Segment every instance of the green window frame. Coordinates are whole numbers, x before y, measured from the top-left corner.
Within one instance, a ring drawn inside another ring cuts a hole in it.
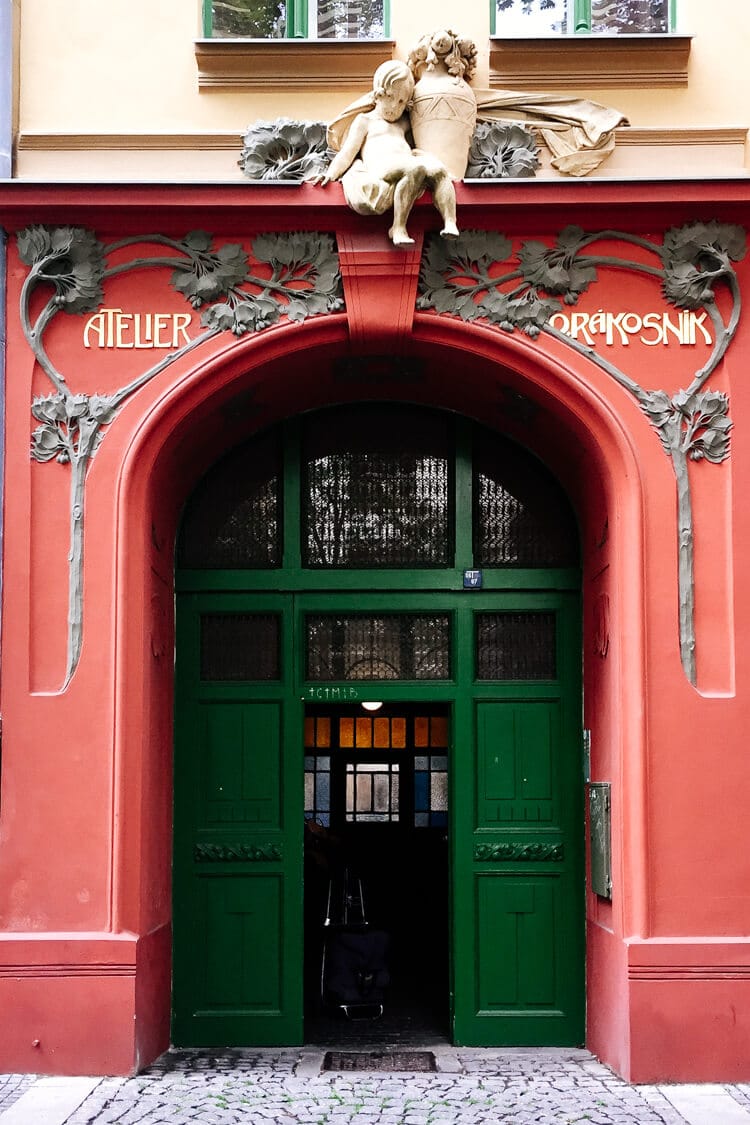
[[[317,39],[317,0],[286,0],[286,26],[284,38],[303,40]],[[213,0],[203,0],[203,34],[205,38],[214,38],[213,17]],[[382,38],[388,38],[390,34],[390,0],[383,0],[383,31]],[[215,38],[230,38],[219,33]],[[327,37],[325,41],[333,41]]]
[[[592,0],[567,0],[567,6],[570,28],[563,36],[592,34],[608,35],[604,32],[592,32]],[[502,36],[502,12],[498,13],[497,0],[490,0],[490,28],[492,36]],[[668,29],[667,34],[674,33],[677,26],[677,0],[668,0]],[[554,37],[554,32],[541,33],[531,30],[528,37]],[[539,10],[540,0],[532,0],[532,10]],[[636,32],[635,35],[651,35],[659,33],[647,32]],[[515,5],[519,7],[525,0],[515,0]]]

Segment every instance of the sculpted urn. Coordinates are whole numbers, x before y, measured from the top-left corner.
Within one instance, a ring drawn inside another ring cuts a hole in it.
[[[417,148],[431,154],[444,165],[453,179],[463,179],[467,165],[469,149],[477,118],[477,105],[475,93],[467,83],[475,69],[476,49],[471,41],[461,39],[450,30],[439,30],[421,38],[409,56],[409,64],[417,82],[410,111],[412,133]]]

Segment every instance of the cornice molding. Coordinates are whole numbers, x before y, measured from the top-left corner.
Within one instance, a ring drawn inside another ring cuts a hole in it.
[[[89,151],[241,151],[243,132],[228,131],[220,133],[124,133],[120,134],[23,132],[18,137],[17,150],[27,152]],[[731,127],[698,126],[694,127],[630,127],[616,129],[617,145],[632,146],[693,145],[698,146],[742,145],[747,142],[748,128],[740,126]]]
[[[616,130],[616,145],[635,146],[691,145],[700,146],[743,145],[747,142],[748,127],[656,127],[630,127],[621,127]]]
[[[526,90],[564,90],[570,87],[621,88],[671,88],[687,86],[691,36],[677,35],[635,35],[607,36],[594,34],[547,38],[492,38],[490,42],[490,87]]]
[[[328,40],[198,39],[195,44],[199,88],[264,89],[324,89],[371,85],[373,71],[383,62],[393,58],[394,40]]]
[[[243,131],[220,133],[121,133],[33,133],[25,132],[18,135],[17,146],[18,151],[203,151],[214,150],[241,151]]]

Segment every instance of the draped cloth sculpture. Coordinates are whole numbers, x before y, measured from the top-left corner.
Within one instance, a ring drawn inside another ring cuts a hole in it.
[[[538,132],[552,154],[552,167],[564,175],[583,176],[595,170],[614,150],[614,128],[628,122],[619,111],[589,100],[554,94],[473,89],[469,84],[476,66],[476,46],[450,30],[441,29],[421,37],[409,56],[409,65],[416,82],[410,116],[415,145],[443,163],[455,180],[465,175],[469,144],[476,119],[522,123]],[[331,148],[339,152],[354,118],[373,109],[376,101],[373,91],[345,109],[328,127],[328,140]]]

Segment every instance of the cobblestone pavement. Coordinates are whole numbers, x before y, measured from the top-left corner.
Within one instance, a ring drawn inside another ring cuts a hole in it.
[[[356,1120],[358,1125],[482,1125],[495,1122],[516,1125],[681,1125],[688,1122],[711,1125],[750,1121],[750,1086],[674,1087],[629,1086],[584,1050],[478,1049],[436,1048],[437,1071],[431,1074],[322,1072],[323,1049],[229,1051],[214,1052],[173,1051],[138,1077],[96,1080],[95,1087],[74,1110],[65,1109],[63,1116],[44,1116],[45,1125],[186,1125],[348,1125]],[[38,1108],[25,1117],[22,1108],[35,1091],[33,1077],[0,1076],[0,1125],[37,1125],[42,1118]],[[684,1115],[669,1100],[671,1090],[708,1093],[695,1113],[681,1105]]]
[[[7,1109],[16,1101],[32,1086],[35,1081],[35,1076],[31,1075],[5,1075],[0,1077],[0,1114]]]

